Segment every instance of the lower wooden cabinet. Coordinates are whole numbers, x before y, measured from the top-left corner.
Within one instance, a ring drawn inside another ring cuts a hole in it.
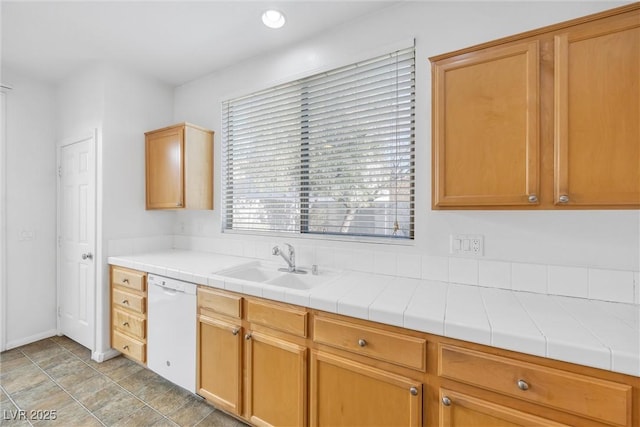
[[[197,387],[198,393],[218,408],[241,418],[257,426],[307,426],[308,384],[308,351],[305,342],[307,313],[305,309],[257,299],[250,299],[200,286],[198,290],[198,316]]]
[[[197,392],[215,406],[255,426],[299,426],[328,427],[387,426],[400,427],[535,426],[628,427],[640,425],[640,378],[555,361],[319,311],[204,287],[198,289],[198,357]],[[138,331],[141,313],[130,313],[117,306],[117,320],[128,323]],[[133,337],[119,332],[115,335],[118,345],[129,345],[133,353],[144,349],[131,345]]]
[[[198,358],[197,387],[198,393],[214,404],[219,408],[236,415],[242,415],[242,340],[241,327],[242,326],[200,315],[198,319],[197,337],[198,343]]]
[[[627,409],[631,406],[632,389],[630,385],[600,379],[503,357],[450,345],[442,344],[438,346],[439,376],[539,405],[613,425],[628,425],[631,421]]]
[[[142,364],[146,363],[147,300],[146,273],[121,267],[113,266],[110,268],[111,296],[111,346],[126,356]]]
[[[500,405],[465,394],[445,389],[440,389],[439,427],[468,427],[472,426],[511,427],[525,426],[530,427],[536,426],[543,427],[567,427],[567,425]]]
[[[245,335],[246,343],[247,363],[246,367],[247,383],[247,417],[255,426],[305,426],[307,411],[307,351],[306,347],[258,332],[250,332]]]
[[[418,427],[422,425],[422,390],[423,386],[421,382],[417,381],[321,351],[311,353],[311,414],[310,425],[315,427],[394,426]]]

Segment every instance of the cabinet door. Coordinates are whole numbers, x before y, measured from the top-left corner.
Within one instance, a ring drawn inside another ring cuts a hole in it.
[[[146,134],[146,209],[180,208],[184,206],[184,127],[182,126]]]
[[[241,326],[201,316],[199,316],[198,327],[198,360],[197,387],[198,393],[222,409],[241,416],[242,341]]]
[[[462,427],[477,426],[510,427],[524,426],[531,427],[535,426],[546,427],[561,427],[566,425],[513,409],[449,390],[441,389],[440,394],[439,427]]]
[[[246,373],[248,382],[247,387],[247,416],[252,423],[258,426],[306,426],[307,410],[307,351],[305,347],[257,332],[253,332],[246,335],[247,366]]]
[[[392,426],[397,427],[406,426],[418,427],[422,425],[422,383],[391,373],[322,352],[313,352],[311,360],[311,416],[310,425],[316,427]]]
[[[555,203],[560,205],[640,207],[640,12],[634,12],[574,27],[555,37],[555,175],[556,183],[554,193]]]
[[[433,67],[433,207],[500,206],[534,205],[538,203],[540,166],[539,141],[539,43],[534,41],[504,47],[500,46],[437,61]]]

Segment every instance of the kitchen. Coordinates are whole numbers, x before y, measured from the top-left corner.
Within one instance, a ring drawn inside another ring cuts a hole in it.
[[[479,285],[501,282],[516,289],[554,293],[619,302],[623,306],[638,309],[638,289],[640,218],[637,209],[536,210],[436,210],[431,208],[431,57],[533,29],[620,6],[625,3],[529,2],[401,2],[390,4],[316,34],[222,68],[193,76],[178,84],[169,84],[118,64],[100,62],[87,64],[54,84],[11,68],[3,49],[2,83],[13,87],[7,94],[5,186],[6,214],[6,260],[3,267],[3,351],[58,334],[56,269],[56,176],[58,149],[69,138],[95,137],[101,149],[98,165],[98,231],[94,254],[96,273],[93,358],[98,361],[110,355],[108,256],[140,256],[153,251],[174,249],[223,254],[276,262],[271,249],[286,242],[294,246],[299,266],[318,265],[320,271],[334,269],[413,279],[427,279]],[[221,137],[222,102],[310,75],[368,59],[406,46],[415,39],[415,228],[413,241],[384,243],[222,233],[221,196],[223,192]],[[185,121],[214,130],[214,210],[155,211],[145,210],[144,133]],[[451,255],[451,235],[483,236],[484,249],[481,257]],[[98,9],[106,16],[95,24],[104,30],[119,20],[106,9]],[[17,4],[3,3],[3,36],[10,23],[4,21]],[[603,277],[599,286],[589,287],[589,277]],[[541,277],[539,282],[521,280],[517,277]],[[260,37],[279,37],[271,29]],[[44,9],[42,18],[56,15]],[[288,24],[295,24],[291,10]],[[33,268],[33,259],[38,259],[38,268]]]

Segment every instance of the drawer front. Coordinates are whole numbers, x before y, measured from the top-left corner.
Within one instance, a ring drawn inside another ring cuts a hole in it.
[[[447,345],[439,345],[439,376],[444,377],[515,397],[597,420],[623,426],[629,425],[631,421],[631,386],[572,373],[475,351]]]
[[[146,287],[146,273],[122,268],[120,267],[112,267],[112,284],[128,288],[139,291],[145,291]]]
[[[424,372],[426,368],[426,341],[427,340],[386,331],[381,329],[363,326],[330,318],[314,317],[314,342],[324,344],[399,365],[419,370]]]
[[[113,298],[112,300],[114,307],[124,308],[142,314],[146,313],[146,297],[141,295],[128,292],[120,289],[114,288],[113,291]]]
[[[307,312],[303,310],[268,303],[260,301],[249,300],[247,304],[247,320],[252,323],[263,325],[271,328],[303,337],[307,337]]]
[[[114,308],[112,322],[113,327],[135,338],[144,339],[146,338],[146,319],[143,317],[137,316]]]
[[[146,345],[142,342],[121,333],[117,331],[113,331],[113,342],[112,344],[113,348],[132,358],[137,360],[145,364],[146,358]]]
[[[199,313],[205,315],[209,312],[220,314],[234,318],[239,319],[242,317],[242,297],[218,291],[200,286],[197,291],[198,299],[198,305]]]

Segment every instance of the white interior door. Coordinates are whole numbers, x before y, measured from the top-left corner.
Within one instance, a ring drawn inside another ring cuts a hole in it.
[[[59,190],[58,197],[59,218],[58,251],[58,323],[59,332],[90,349],[94,349],[95,321],[95,302],[96,268],[95,250],[96,242],[96,181],[95,138],[92,137],[65,145],[60,148]]]

